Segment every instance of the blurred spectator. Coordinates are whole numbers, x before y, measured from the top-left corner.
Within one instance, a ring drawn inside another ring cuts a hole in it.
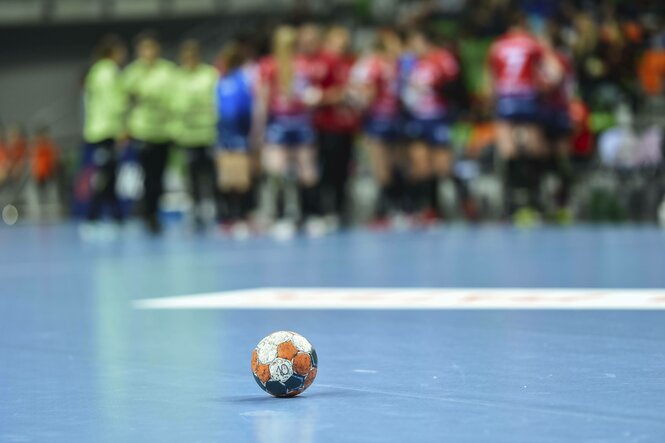
[[[587,163],[591,160],[594,153],[594,136],[591,130],[590,123],[590,109],[580,100],[572,100],[570,107],[570,112],[572,123],[572,144],[571,151],[572,159],[577,163]]]
[[[202,62],[199,43],[194,40],[187,40],[180,46],[180,65],[174,76],[172,95],[174,127],[174,139],[178,146],[184,149],[193,203],[193,212],[196,230],[204,229],[204,215],[201,203],[206,194],[214,199],[216,195],[215,167],[211,150],[216,139],[216,131],[217,111],[215,103],[215,89],[219,75],[215,68]]]
[[[161,46],[155,33],[145,31],[135,39],[136,60],[124,70],[123,79],[129,102],[128,132],[138,149],[140,160],[144,173],[144,216],[147,227],[154,234],[161,232],[161,223],[159,219],[159,204],[163,191],[164,173],[173,139],[174,120],[172,109],[172,95],[174,84],[175,64],[160,57]]]
[[[478,159],[489,150],[495,147],[497,136],[496,123],[490,118],[483,113],[479,113],[472,121],[472,124],[466,149],[467,156],[474,159]]]
[[[599,151],[601,160],[605,166],[624,171],[647,167],[658,167],[662,161],[663,129],[653,125],[642,132],[635,129],[634,117],[628,105],[622,105],[617,110],[617,118],[618,126],[604,131],[599,140]]]
[[[0,187],[2,187],[4,181],[8,174],[10,165],[9,160],[9,156],[6,143],[5,134],[1,125],[0,128]]]
[[[7,128],[6,144],[6,148],[8,168],[7,177],[12,183],[17,183],[22,180],[27,169],[28,163],[28,143],[24,129],[19,124],[12,124]]]
[[[37,130],[30,149],[32,161],[32,175],[40,194],[40,200],[44,202],[43,194],[46,187],[55,180],[58,168],[59,149],[54,141],[51,137],[48,127],[42,127]]]
[[[665,91],[665,31],[661,34],[653,38],[651,46],[643,56],[639,66],[639,75],[643,89],[649,96],[661,96]]]
[[[593,98],[593,93],[597,84],[602,77],[606,75],[607,69],[603,61],[596,53],[598,45],[598,30],[596,25],[588,13],[578,13],[574,19],[574,34],[572,48],[575,65],[580,85],[580,91],[584,100],[588,102]]]
[[[651,48],[658,50],[665,50],[665,18],[661,17],[661,21],[657,29],[655,30],[651,39]]]
[[[663,147],[664,145],[663,128],[656,125],[652,125],[645,130],[641,135],[639,153],[638,151],[636,162],[639,167],[650,168],[657,168],[663,163]]]
[[[91,189],[91,196],[87,216],[88,221],[95,222],[99,220],[105,205],[109,205],[112,216],[117,221],[122,221],[123,217],[122,209],[116,191],[116,186],[118,162],[115,144],[124,136],[124,124],[123,120],[126,107],[126,100],[120,76],[120,67],[126,59],[126,46],[117,36],[106,36],[99,42],[94,55],[96,60],[87,75],[85,81],[84,101],[85,105],[84,139],[92,153],[91,158],[93,170]],[[48,139],[41,141],[47,146]]]
[[[605,166],[625,170],[631,169],[637,165],[637,157],[639,136],[635,130],[634,125],[633,115],[630,109],[627,105],[622,105],[617,110],[617,118],[618,126],[607,130],[599,137],[598,147],[601,161]]]
[[[461,30],[464,35],[469,38],[486,38],[495,36],[505,32],[510,12],[511,0],[490,0],[481,5],[476,6],[478,7],[467,8],[468,13],[467,24]]]
[[[313,13],[310,0],[291,0],[292,2],[291,8],[288,19],[287,18],[287,23],[294,26],[300,26],[309,22],[311,22]]]
[[[520,3],[522,8],[529,20],[530,28],[537,34],[542,34],[545,30],[547,22],[557,14],[559,7],[559,0],[521,0]]]
[[[2,187],[9,173],[10,164],[9,155],[5,139],[4,132],[0,132],[0,188]]]

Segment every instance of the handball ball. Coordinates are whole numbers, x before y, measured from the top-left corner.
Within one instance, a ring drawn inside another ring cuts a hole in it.
[[[297,333],[286,331],[279,331],[271,334],[260,341],[252,353],[251,367],[254,378],[257,383],[263,390],[276,397],[290,397],[300,394],[310,386],[316,377],[318,362],[316,352],[307,339]]]

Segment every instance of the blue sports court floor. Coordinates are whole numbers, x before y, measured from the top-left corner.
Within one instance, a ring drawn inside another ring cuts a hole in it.
[[[132,228],[114,243],[81,244],[75,226],[0,228],[0,442],[158,441],[163,442],[531,442],[536,441],[665,442],[665,309],[665,230],[623,227],[517,230],[509,228],[447,228],[424,233],[372,233],[359,231],[316,240],[297,239],[287,244],[259,238],[240,243],[212,236],[194,237],[175,227],[162,239],[148,238]],[[238,289],[277,288],[277,301],[308,298],[293,288],[385,288],[429,288],[445,299],[447,288],[470,288],[486,297],[495,288],[530,288],[526,297],[517,298],[516,308],[498,309],[458,306],[452,309],[417,309],[424,293],[405,291],[392,296],[390,309],[354,308],[352,296],[340,310],[325,306],[325,292],[311,291],[312,307],[289,305],[289,309],[269,309],[257,291],[224,293]],[[272,399],[256,387],[249,370],[251,350],[264,335],[282,328],[300,332],[316,346],[320,362],[317,380],[305,394],[293,399]],[[540,309],[529,302],[548,292],[538,288],[555,288],[555,308],[568,288],[603,289],[594,296],[631,296],[614,289],[645,289],[650,301],[638,309]],[[244,297],[248,304],[225,309],[210,303],[196,306],[185,303],[200,294],[217,293],[204,300]]]

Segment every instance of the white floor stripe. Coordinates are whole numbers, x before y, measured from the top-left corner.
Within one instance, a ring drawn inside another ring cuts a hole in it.
[[[509,289],[403,288],[261,288],[253,289],[138,300],[133,303],[136,309],[665,309],[665,289],[652,290],[636,289]]]

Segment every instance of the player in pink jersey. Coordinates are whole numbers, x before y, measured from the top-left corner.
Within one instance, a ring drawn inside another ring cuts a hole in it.
[[[543,119],[543,95],[546,81],[544,71],[545,52],[541,43],[527,31],[525,19],[521,13],[514,13],[510,29],[491,46],[488,63],[497,121],[497,142],[499,154],[505,161],[505,183],[507,210],[512,215],[519,207],[530,211],[540,206],[539,191],[543,168],[543,159],[548,153],[541,126]]]
[[[436,46],[434,42],[435,37],[425,30],[415,29],[408,34],[408,44],[416,59],[408,75],[401,91],[401,99],[404,106],[407,120],[404,127],[404,134],[408,143],[410,173],[414,210],[418,212],[426,208],[438,210],[438,180],[451,178],[452,167],[451,134],[450,128],[453,118],[448,87],[459,79],[461,69],[457,58],[447,50]]]
[[[544,49],[540,42],[526,30],[523,16],[517,14],[510,29],[491,46],[489,56],[489,69],[492,85],[492,91],[495,102],[495,110],[498,121],[499,150],[504,158],[513,158],[517,153],[518,145],[514,132],[518,128],[525,130],[525,137],[519,147],[530,152],[542,152],[544,144],[539,126],[542,120],[542,106]]]
[[[398,87],[398,59],[401,47],[398,36],[394,32],[385,31],[378,34],[371,53],[359,60],[355,65],[351,73],[350,98],[364,110],[363,128],[365,143],[369,150],[375,180],[379,187],[379,197],[375,212],[376,222],[383,223],[391,210],[395,209],[395,193],[392,187],[397,157],[398,142],[400,137],[401,112]]]
[[[263,152],[263,162],[266,173],[271,184],[270,188],[276,191],[277,218],[285,222],[278,224],[277,229],[292,232],[291,224],[286,220],[283,207],[285,180],[289,175],[289,170],[294,167],[297,175],[300,197],[300,214],[303,221],[315,218],[318,214],[318,197],[316,190],[318,175],[314,145],[315,136],[312,109],[321,101],[321,91],[317,86],[320,82],[320,76],[325,75],[325,67],[315,53],[315,35],[311,29],[304,28],[299,35],[298,29],[288,26],[281,26],[275,31],[272,54],[262,61],[260,68],[260,81],[258,86],[257,127],[265,127],[265,144]]]
[[[315,118],[315,126],[317,130],[317,145],[321,177],[319,185],[321,208],[325,216],[326,228],[347,227],[350,222],[350,214],[348,202],[348,187],[351,171],[355,140],[359,128],[360,114],[346,101],[346,93],[351,71],[356,61],[356,56],[351,50],[351,34],[347,28],[338,25],[327,28],[320,56],[325,63],[325,73],[319,86],[322,91],[322,100],[316,111]]]

